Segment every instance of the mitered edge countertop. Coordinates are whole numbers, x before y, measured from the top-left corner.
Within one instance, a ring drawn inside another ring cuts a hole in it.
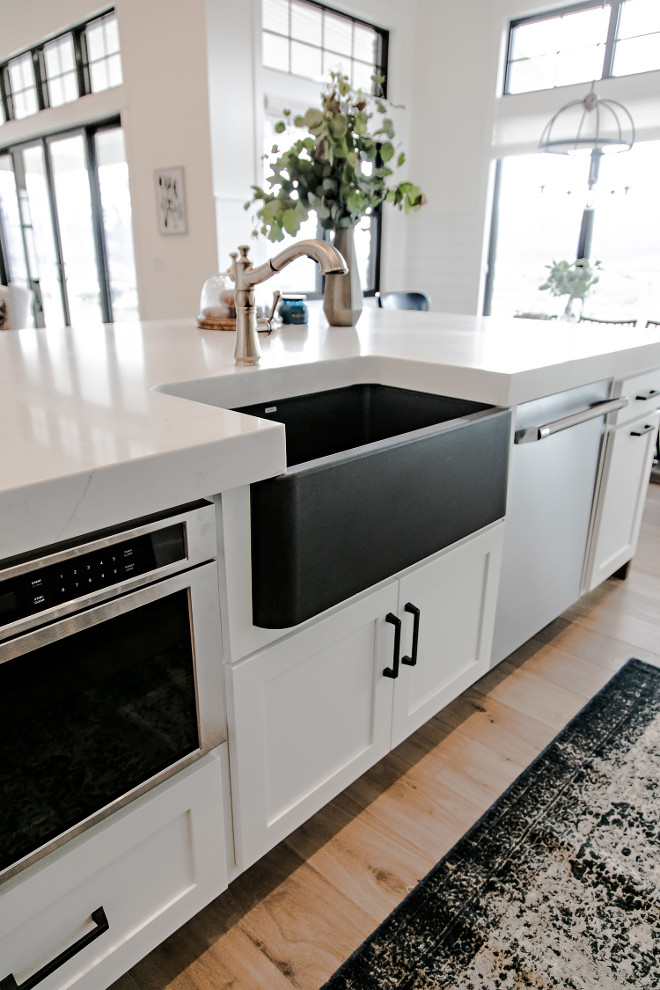
[[[203,382],[234,406],[357,381],[377,382],[508,406],[600,379],[625,377],[660,366],[660,333],[657,329],[605,329],[558,322],[382,310],[366,307],[356,328],[329,328],[318,306],[312,305],[309,327],[289,326],[261,336],[262,359],[259,367],[237,367],[233,361],[234,333],[196,329],[193,319],[3,332],[0,342],[0,560],[275,475],[285,468],[284,427],[157,390],[177,382]]]

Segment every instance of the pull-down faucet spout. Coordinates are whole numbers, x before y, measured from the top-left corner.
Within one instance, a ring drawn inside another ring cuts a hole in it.
[[[254,286],[263,282],[298,258],[304,256],[310,257],[318,263],[324,275],[346,273],[347,267],[341,254],[329,243],[316,239],[297,241],[255,269],[248,257],[249,247],[244,245],[239,246],[239,254],[233,253],[232,273],[235,285],[236,331],[234,358],[237,364],[253,365],[258,363],[260,358],[260,348],[257,334]]]

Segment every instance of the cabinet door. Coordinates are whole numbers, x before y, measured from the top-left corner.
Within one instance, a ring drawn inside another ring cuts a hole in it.
[[[0,985],[39,986],[39,990],[97,990],[113,982],[227,887],[223,825],[222,772],[223,746],[219,748],[9,880],[2,887],[0,907]]]
[[[656,412],[619,427],[609,435],[601,486],[598,500],[585,590],[591,590],[631,559],[636,549],[660,414]]]
[[[307,628],[227,668],[228,710],[232,796],[238,868],[245,869],[389,751],[393,680],[381,674],[392,659],[394,628],[385,617],[396,610],[396,581],[378,591]]]
[[[418,621],[417,663],[412,667],[403,658],[395,685],[392,731],[392,746],[396,745],[446,705],[483,674],[489,667],[496,600],[500,569],[504,524],[500,523],[407,575],[400,583],[399,614],[403,624],[401,651],[404,657],[412,658],[414,625]],[[409,606],[419,610],[418,618]]]

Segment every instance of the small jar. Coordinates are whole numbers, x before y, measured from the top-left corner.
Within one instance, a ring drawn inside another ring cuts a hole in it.
[[[281,318],[283,324],[294,325],[300,325],[307,324],[308,320],[308,309],[305,302],[306,296],[299,294],[283,294],[278,308],[278,312]]]

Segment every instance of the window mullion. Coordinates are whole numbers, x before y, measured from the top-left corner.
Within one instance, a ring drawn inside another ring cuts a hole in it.
[[[85,35],[83,26],[75,29],[71,32],[73,40],[75,58],[76,74],[79,96],[87,95],[91,92],[91,88]]]
[[[10,120],[15,119],[15,110],[12,87],[9,73],[8,64],[2,67],[2,84],[4,95],[6,120]]]
[[[13,116],[13,106],[10,97],[10,89],[8,75],[8,71],[5,65],[0,68],[0,98],[2,102],[2,106],[5,120],[10,120]]]
[[[44,157],[45,173],[55,250],[57,258],[56,265],[58,272],[58,278],[65,322],[67,326],[71,325],[70,309],[66,284],[66,273],[63,258],[61,235],[57,212],[54,182],[49,144],[47,140],[43,138],[42,143]]]
[[[104,324],[112,322],[112,308],[109,285],[109,273],[105,240],[101,195],[99,180],[94,134],[93,129],[85,128],[85,150],[90,189],[90,199],[91,205],[98,281],[100,289],[101,305]]]
[[[40,47],[32,50],[32,62],[38,109],[40,111],[49,108],[50,102],[47,84],[47,78],[43,48]]]
[[[604,56],[603,69],[602,78],[612,77],[616,42],[621,12],[622,0],[611,0],[610,9],[610,16]]]

